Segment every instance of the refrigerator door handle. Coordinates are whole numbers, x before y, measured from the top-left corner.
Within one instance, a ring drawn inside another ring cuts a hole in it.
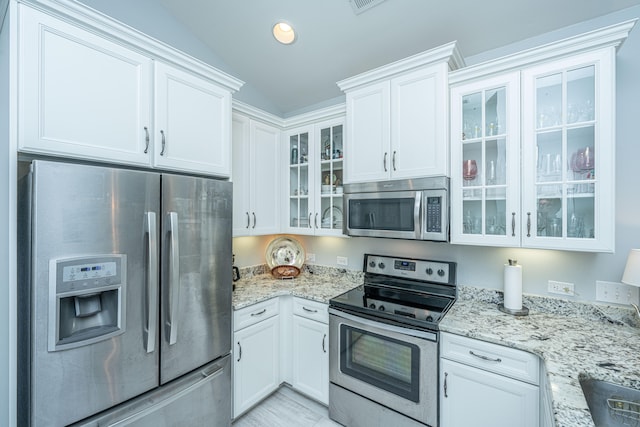
[[[168,318],[167,326],[169,327],[169,345],[173,345],[177,342],[178,314],[180,295],[179,247],[178,218],[177,212],[168,212],[168,221],[170,238],[169,243],[169,308],[170,312]]]
[[[144,224],[147,239],[147,253],[148,255],[146,281],[147,293],[147,319],[146,332],[147,336],[146,349],[147,353],[155,352],[157,328],[158,283],[158,256],[157,237],[156,216],[156,212],[146,212]]]

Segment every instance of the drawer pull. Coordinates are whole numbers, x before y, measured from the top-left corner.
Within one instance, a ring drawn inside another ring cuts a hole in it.
[[[312,313],[316,313],[319,311],[315,309],[310,309],[306,307],[302,306],[304,307],[302,307],[304,311]]]
[[[327,334],[324,334],[323,336],[322,345],[322,349],[325,354],[327,352],[325,344],[327,336]]]
[[[470,354],[473,356],[474,356],[483,360],[499,363],[503,361],[499,358],[490,358],[486,356],[477,354],[470,350],[469,353]]]
[[[444,387],[444,397],[447,398],[448,398],[448,390],[447,379],[448,373],[445,372]]]
[[[252,313],[251,312],[251,316],[259,316],[265,313],[266,312],[266,308],[258,312]]]

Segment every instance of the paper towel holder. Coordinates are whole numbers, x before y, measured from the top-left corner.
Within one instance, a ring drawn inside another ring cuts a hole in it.
[[[529,309],[525,306],[523,305],[521,309],[517,310],[513,309],[510,309],[504,306],[504,303],[502,303],[498,305],[498,309],[502,312],[515,316],[525,316],[529,314]],[[508,259],[508,264],[509,266],[513,266],[517,265],[517,259]]]

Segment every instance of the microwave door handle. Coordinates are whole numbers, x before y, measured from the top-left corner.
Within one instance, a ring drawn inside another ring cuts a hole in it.
[[[375,229],[375,213],[371,212],[369,214],[369,221],[371,229]]]
[[[169,329],[168,333],[169,339],[169,345],[174,345],[177,341],[178,315],[180,292],[179,252],[178,215],[176,212],[169,212],[168,217],[170,238],[169,242],[170,246],[169,251],[169,313],[167,325]]]
[[[419,240],[422,236],[423,228],[422,221],[424,215],[426,219],[426,215],[423,211],[422,206],[422,195],[423,195],[421,191],[417,191],[415,194],[414,215],[415,233],[415,238]]]
[[[151,353],[155,351],[156,342],[158,287],[158,259],[157,236],[156,216],[155,212],[147,212],[144,219],[144,229],[146,237],[147,251],[148,256],[146,278],[147,296],[146,300],[147,308],[147,324],[145,329],[146,335],[146,349],[147,353]]]

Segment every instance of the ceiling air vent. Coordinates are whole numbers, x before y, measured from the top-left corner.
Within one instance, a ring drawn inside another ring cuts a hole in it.
[[[359,14],[385,1],[386,0],[349,0],[355,14]]]

